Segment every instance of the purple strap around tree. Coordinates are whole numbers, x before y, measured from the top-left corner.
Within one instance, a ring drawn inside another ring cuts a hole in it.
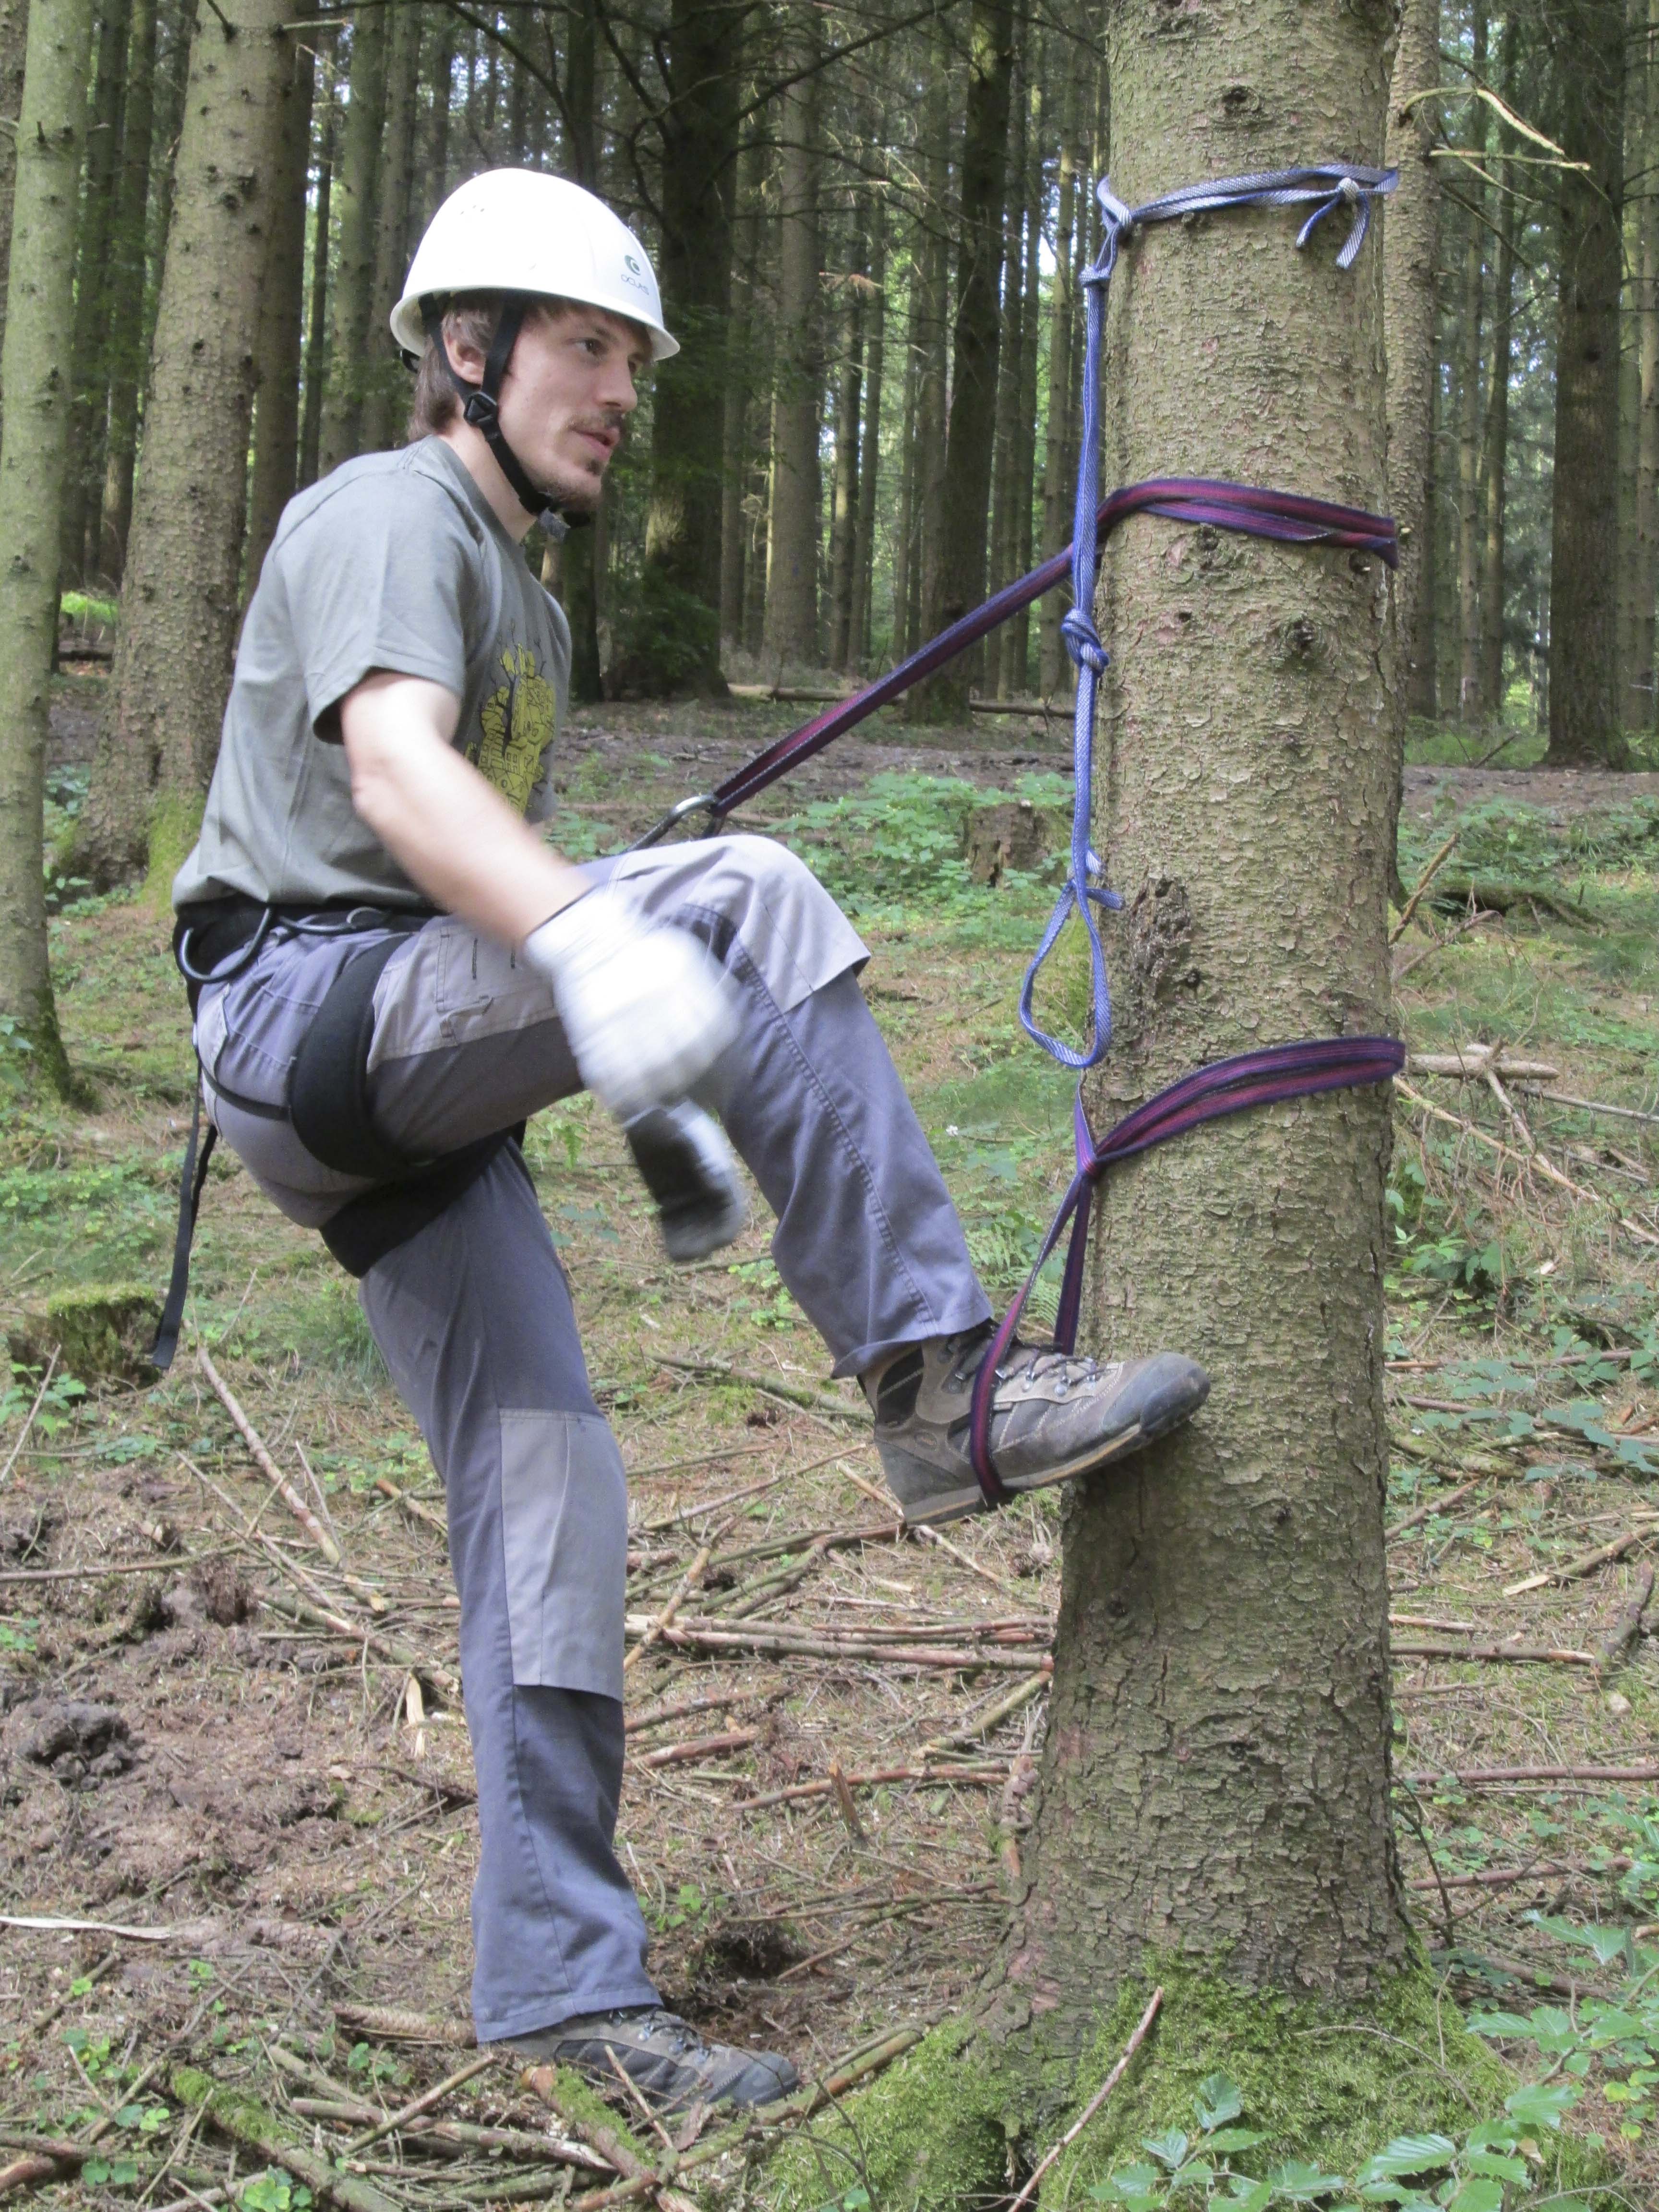
[[[973,1397],[970,1435],[973,1467],[988,1506],[1002,1505],[1010,1498],[992,1458],[990,1435],[997,1370],[1006,1358],[1034,1286],[1069,1223],[1072,1228],[1054,1337],[1054,1349],[1070,1354],[1075,1345],[1093,1188],[1112,1166],[1206,1121],[1259,1106],[1331,1090],[1389,1081],[1405,1066],[1405,1047],[1387,1036],[1291,1042],[1224,1060],[1178,1081],[1134,1109],[1098,1140],[1094,1137],[1085,1111],[1080,1085],[1073,1108],[1077,1172],[1044,1238],[1027,1280],[1000,1323],[979,1370]]]
[[[1323,544],[1366,551],[1397,566],[1398,533],[1393,519],[1300,495],[1208,479],[1163,478],[1117,489],[1100,505],[1098,527],[1104,536],[1134,513],[1147,512],[1192,525],[1207,525],[1295,544]],[[1064,580],[1072,570],[1072,549],[1068,547],[956,622],[882,678],[776,741],[716,787],[706,808],[715,823],[950,661],[1003,622]]]

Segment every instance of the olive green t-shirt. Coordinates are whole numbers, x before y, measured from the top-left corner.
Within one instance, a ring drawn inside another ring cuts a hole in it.
[[[567,622],[450,447],[430,437],[408,447],[347,462],[288,504],[248,607],[199,840],[173,883],[174,907],[234,893],[283,904],[361,900],[385,906],[422,906],[423,898],[355,810],[337,721],[338,702],[372,671],[412,675],[440,682],[463,702],[453,744],[528,821],[544,821],[551,807],[550,753],[567,708],[570,647]]]

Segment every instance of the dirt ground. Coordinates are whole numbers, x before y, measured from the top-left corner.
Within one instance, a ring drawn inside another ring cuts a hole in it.
[[[219,2201],[269,2160],[191,2110],[181,2060],[249,2091],[319,2157],[465,2063],[476,1817],[438,1483],[336,1267],[222,1156],[205,1199],[185,1346],[166,1382],[14,1392],[0,1445],[0,2144],[102,2129],[100,2158],[49,2181],[61,2194],[175,2208]],[[734,1250],[690,1271],[668,1267],[611,1129],[580,1099],[537,1117],[527,1154],[573,1281],[594,1381],[630,1468],[630,1637],[679,1607],[628,1674],[629,1755],[619,1841],[656,1935],[655,1967],[667,1996],[709,2032],[787,2050],[809,2076],[951,2009],[995,1943],[1018,1853],[1020,1783],[1041,1743],[1043,1674],[1057,1600],[1060,1508],[1053,1497],[930,1537],[896,1529],[855,1391],[838,1384],[767,1258],[763,1209]],[[1499,1221],[1517,1286],[1487,1295],[1464,1259],[1391,1285],[1392,1550],[1401,1850],[1425,1942],[1465,1999],[1593,1984],[1529,1914],[1620,1917],[1659,1772],[1659,1663],[1638,1636],[1628,1665],[1597,1660],[1650,1553],[1659,1392],[1638,1356],[1659,1288],[1654,1127],[1540,1119],[1538,1139],[1594,1204],[1531,1169],[1491,1102],[1424,1077],[1417,1090],[1461,1129],[1401,1103],[1401,1136],[1448,1243],[1455,1224]],[[53,1288],[163,1280],[191,1079],[185,1019],[161,918],[111,901],[53,925],[63,1021],[96,1109],[12,1115],[0,1158],[0,1320],[18,1327]],[[1036,1225],[1065,1182],[1067,1089],[1018,1043],[1011,1005],[1048,894],[1017,887],[929,908],[869,903],[866,985],[998,1293],[1022,1271],[1008,1221]],[[1414,1047],[1483,1034],[1551,1060],[1561,1092],[1651,1105],[1653,963],[1510,915],[1455,943],[1433,919],[1401,1006]],[[602,844],[635,834],[678,795],[714,781],[805,709],[593,709],[570,729],[562,806]],[[759,803],[742,826],[761,828],[885,774],[957,776],[988,788],[1066,768],[1066,730],[995,720],[988,730],[860,733]],[[531,2201],[614,2180],[514,2142],[444,2138],[416,2123],[356,2152],[355,2171],[397,2205]],[[1659,780],[1422,769],[1408,773],[1407,812],[1419,824],[1498,799],[1562,817],[1659,793]],[[448,2096],[443,2118],[546,2139],[547,2108],[501,2063]],[[1652,877],[1621,863],[1601,888],[1621,929],[1652,938]],[[338,1547],[333,1565],[253,1453],[248,1432]],[[85,755],[87,718],[75,698],[59,720],[60,766]],[[1635,1529],[1619,1555],[1562,1580],[1561,1566]],[[240,1427],[193,1353],[199,1339],[246,1417]],[[708,2167],[738,2202],[744,2153]],[[1629,1782],[1551,1775],[1560,1768],[1638,1769]],[[1656,2184],[1640,2141],[1627,2149],[1638,2191]],[[1492,1170],[1470,1127],[1513,1145]],[[1620,2112],[1597,2100],[1591,2123],[1616,2144]]]

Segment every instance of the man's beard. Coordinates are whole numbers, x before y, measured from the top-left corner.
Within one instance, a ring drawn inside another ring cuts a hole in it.
[[[538,484],[546,492],[550,504],[565,512],[589,518],[598,513],[603,499],[604,469],[592,472],[577,466],[556,465],[546,483]],[[607,432],[612,426],[604,422],[571,425],[574,429]]]

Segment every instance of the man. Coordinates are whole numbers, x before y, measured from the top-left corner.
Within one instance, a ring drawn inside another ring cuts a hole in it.
[[[418,251],[392,327],[418,366],[409,446],[348,463],[288,506],[249,608],[200,841],[173,887],[210,1115],[264,1190],[359,1275],[368,1322],[445,1480],[483,1843],[473,1903],[478,2038],[608,2071],[610,2053],[655,2099],[765,2101],[794,2083],[787,2059],[707,2045],[662,2007],[645,1969],[646,1929],[611,1846],[621,1776],[626,1505],[623,1462],[590,1392],[568,1291],[515,1139],[525,1115],[584,1086],[626,1122],[678,1113],[717,1216],[704,1239],[732,1233],[731,1155],[683,1102],[709,1101],[778,1218],[772,1249],[784,1281],[872,1403],[885,1475],[909,1520],[945,1520],[981,1505],[965,1441],[970,1393],[991,1324],[952,1205],[854,978],[866,950],[805,866],[768,840],[726,836],[573,868],[541,838],[569,661],[568,628],[520,551],[533,520],[592,512],[647,363],[675,354],[645,251],[606,207],[561,179],[504,170],[464,185],[437,213]],[[1172,1353],[1110,1366],[1021,1350],[1000,1374],[992,1440],[1006,1483],[1022,1492],[1119,1459],[1188,1417],[1208,1389],[1201,1370]]]

